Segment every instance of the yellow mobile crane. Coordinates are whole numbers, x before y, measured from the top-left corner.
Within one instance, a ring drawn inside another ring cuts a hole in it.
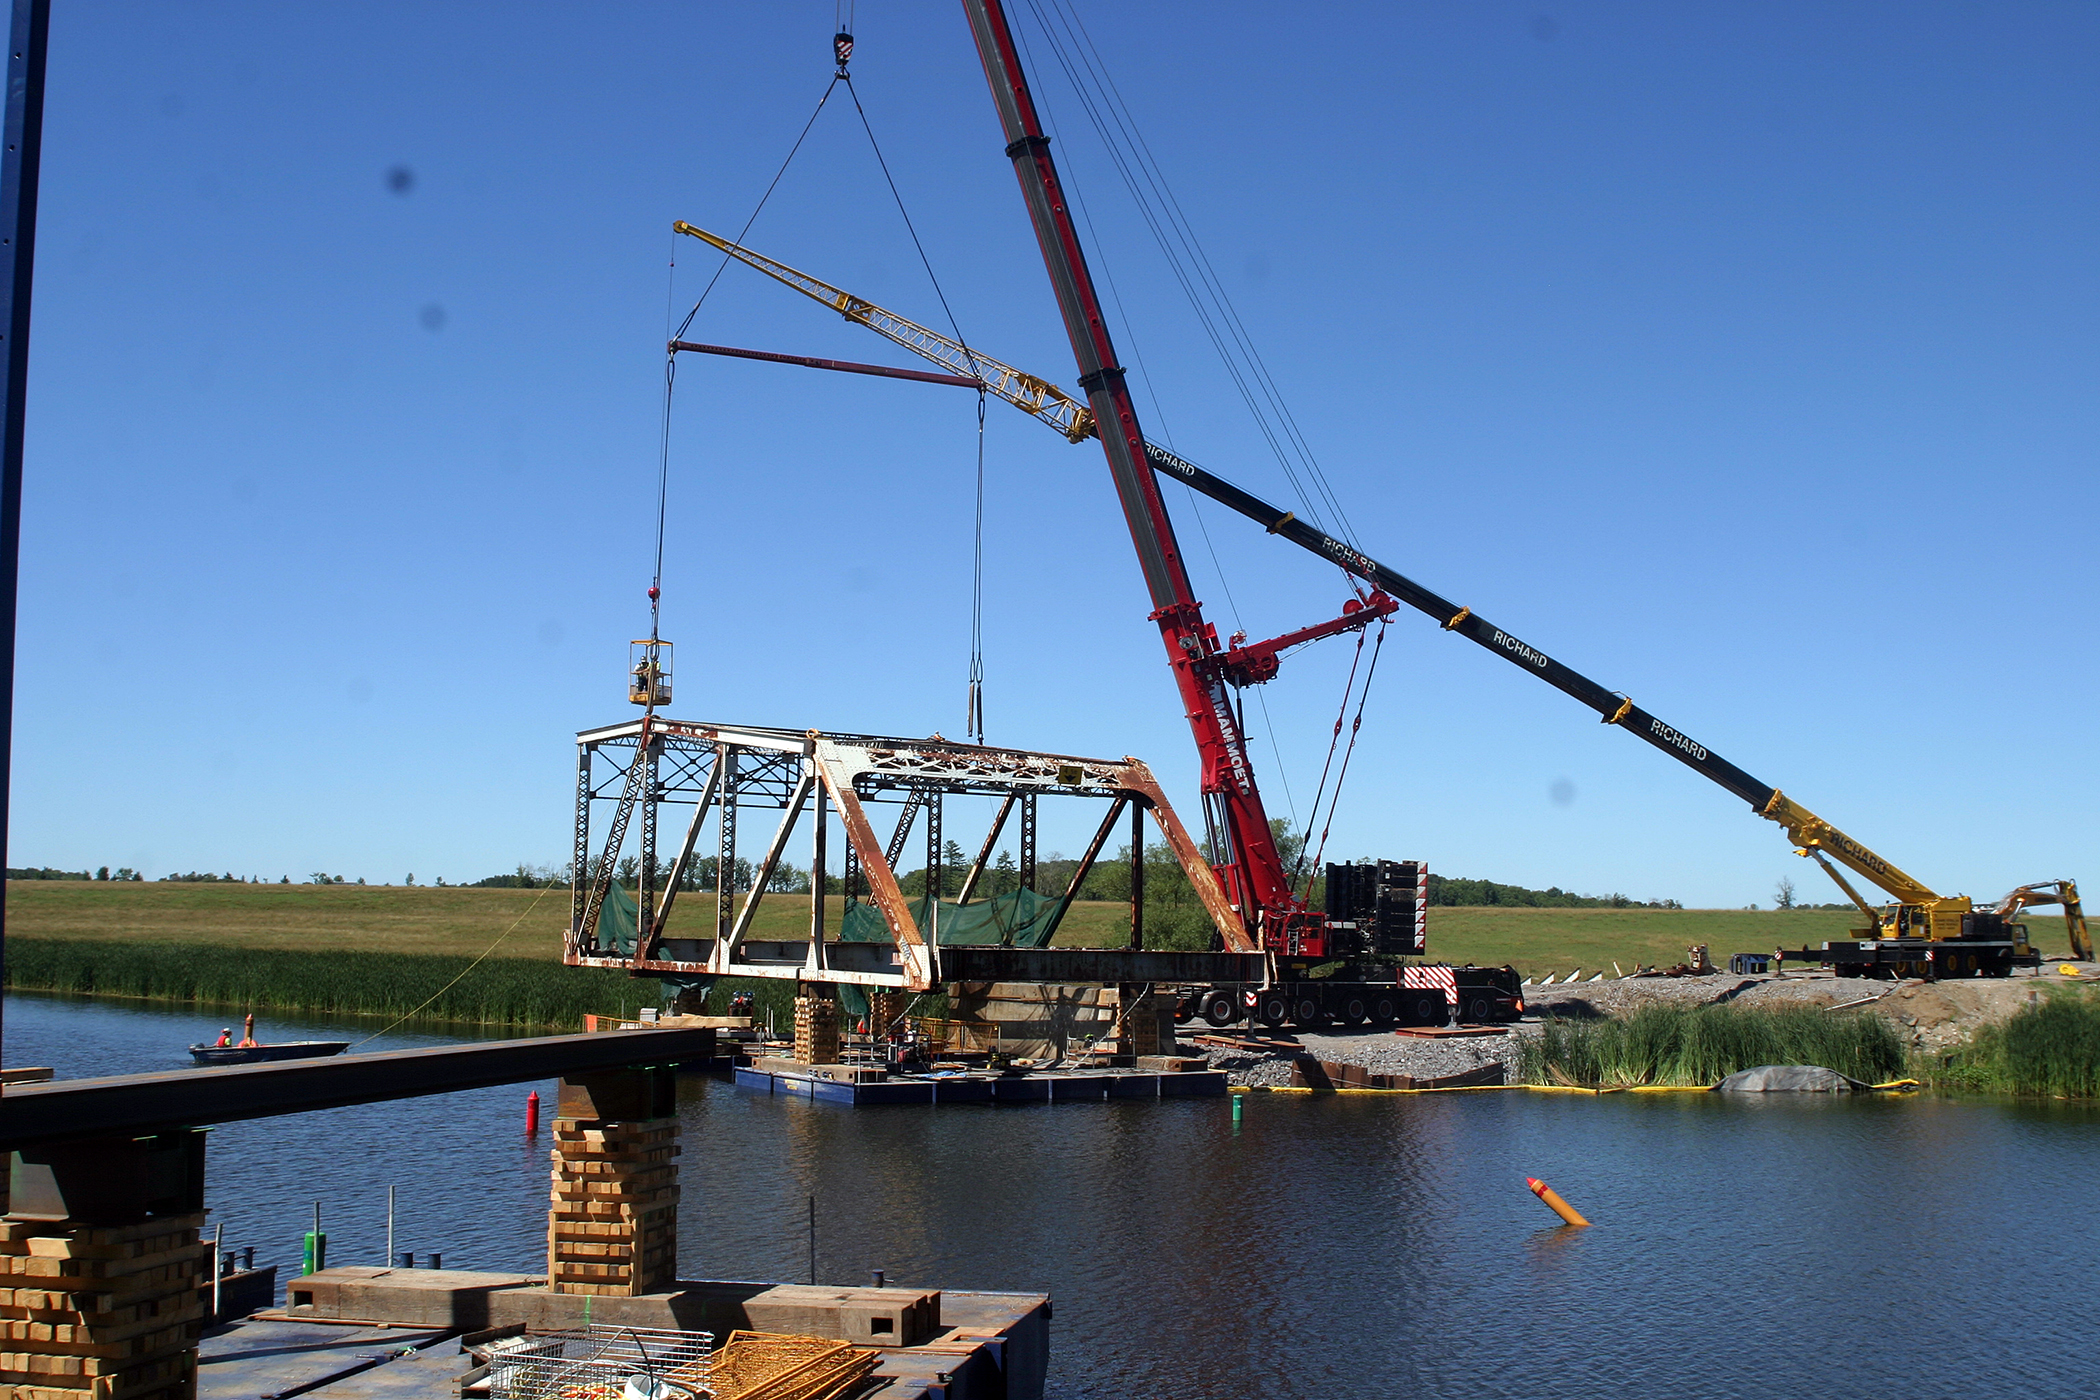
[[[2075,881],[2064,879],[2023,885],[1987,907],[1963,895],[1942,896],[1842,831],[1634,704],[1379,562],[1149,441],[1144,448],[1150,466],[1321,557],[1586,704],[1606,723],[1626,730],[1748,802],[1759,815],[1783,827],[1799,855],[1816,861],[1868,920],[1850,939],[1785,953],[1796,960],[1831,964],[1841,975],[1889,977],[1999,976],[2040,961],[2018,916],[2027,908],[2061,905],[2073,957],[2091,959],[2092,948]],[[1052,427],[1074,444],[1096,433],[1091,409],[1061,389],[911,320],[683,220],[675,231],[695,237],[950,371],[937,375],[672,341],[669,350],[731,354],[979,387]],[[1832,863],[1832,859],[1890,896],[1888,904],[1872,905]],[[1260,684],[1275,673],[1273,664],[1227,668],[1237,684]]]

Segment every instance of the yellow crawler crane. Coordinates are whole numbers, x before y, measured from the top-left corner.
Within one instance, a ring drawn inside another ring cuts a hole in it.
[[[1852,938],[1784,953],[1793,960],[1831,964],[1841,975],[1927,978],[1999,976],[2040,961],[2018,916],[2027,908],[2062,905],[2072,956],[2088,961],[2094,955],[2074,880],[2062,879],[2020,886],[1986,908],[1964,895],[1943,896],[1797,803],[1644,710],[1485,620],[1280,509],[1149,441],[1144,444],[1149,465],[1360,578],[1595,710],[1603,722],[1627,731],[1746,801],[1759,815],[1783,827],[1800,855],[1817,861],[1868,920]],[[947,368],[950,375],[912,377],[980,387],[1054,428],[1075,444],[1096,433],[1091,410],[1052,383],[1004,364],[969,346],[713,233],[680,220],[673,227],[784,283],[914,353]],[[1889,896],[1890,902],[1875,906],[1831,863],[1833,859]],[[817,367],[898,374],[903,372],[791,356],[759,355]],[[673,341],[671,349],[737,354],[751,353]]]

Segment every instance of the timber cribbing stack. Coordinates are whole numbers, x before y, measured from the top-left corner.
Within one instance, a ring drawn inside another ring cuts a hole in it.
[[[205,1313],[198,1286],[209,1247],[198,1240],[204,1216],[197,1212],[113,1227],[17,1219],[0,1220],[0,1367],[0,1383],[11,1400],[195,1400],[195,1349]]]
[[[555,1123],[548,1248],[548,1288],[554,1292],[635,1296],[667,1289],[675,1279],[677,1258],[676,1213],[680,1193],[676,1167],[678,1124],[674,1118],[626,1122],[558,1117]]]

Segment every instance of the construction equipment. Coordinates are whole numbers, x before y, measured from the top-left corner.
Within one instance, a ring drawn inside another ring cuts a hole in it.
[[[1071,442],[1100,438],[1140,560],[1160,629],[1202,760],[1204,809],[1214,867],[1254,945],[1277,955],[1284,980],[1338,957],[1357,958],[1374,951],[1328,915],[1307,909],[1275,848],[1229,688],[1264,683],[1276,675],[1278,654],[1291,646],[1364,627],[1407,605],[1544,681],[1745,801],[1784,829],[1799,855],[1816,860],[1869,920],[1855,939],[1791,953],[1798,960],[1828,962],[1848,976],[1999,976],[2039,960],[2015,916],[2025,907],[2062,903],[2074,955],[2089,959],[2092,950],[2073,881],[2024,885],[1986,909],[1964,895],[1943,896],[1804,807],[1640,707],[1473,613],[1302,520],[1143,438],[1000,0],[963,0],[1015,168],[1077,360],[1085,403],[1036,377],[848,292],[681,220],[675,226],[952,372],[932,379],[978,386],[1056,429]],[[1221,645],[1192,591],[1154,475],[1166,474],[1369,584],[1336,618],[1262,643]],[[1874,906],[1830,863],[1832,858],[1892,897]],[[674,340],[670,349],[749,354]],[[849,368],[802,357],[764,355],[820,368]]]
[[[1910,976],[1998,975],[2039,961],[2015,917],[2026,908],[2062,903],[2073,956],[2088,960],[2093,953],[2074,882],[2065,879],[2022,886],[1986,909],[1965,896],[1939,894],[1784,794],[1762,783],[1685,734],[1500,628],[1298,518],[1152,442],[1143,443],[1148,465],[1371,585],[1366,600],[1351,600],[1340,619],[1261,643],[1237,644],[1218,653],[1218,668],[1229,685],[1261,684],[1276,676],[1278,652],[1302,642],[1367,624],[1407,604],[1599,712],[1601,721],[1625,729],[1739,797],[1785,830],[1800,855],[1816,860],[1869,920],[1857,938],[1791,954],[1800,961],[1829,961],[1847,975]],[[903,347],[943,365],[985,367],[983,380],[955,379],[980,386],[1077,442],[1094,435],[1094,414],[1049,383],[774,260],[681,221],[677,228],[819,300]],[[1885,907],[1872,904],[1830,863],[1827,853],[1893,898]],[[828,369],[833,365],[803,357],[764,356]],[[678,342],[673,349],[749,354]]]

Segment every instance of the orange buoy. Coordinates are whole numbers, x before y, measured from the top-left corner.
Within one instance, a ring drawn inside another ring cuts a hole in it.
[[[1542,1181],[1535,1178],[1526,1178],[1526,1184],[1533,1193],[1569,1225],[1578,1226],[1587,1226],[1591,1223],[1565,1201],[1559,1194]]]

